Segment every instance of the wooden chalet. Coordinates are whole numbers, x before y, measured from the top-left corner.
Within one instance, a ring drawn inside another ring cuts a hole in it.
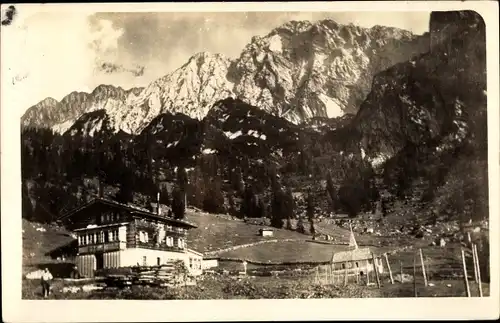
[[[199,274],[198,266],[194,266],[193,262],[201,261],[202,255],[187,248],[187,231],[197,226],[186,221],[171,218],[157,206],[154,210],[149,210],[132,205],[119,203],[115,201],[103,198],[96,198],[90,202],[67,213],[59,219],[67,228],[72,230],[77,235],[78,243],[78,251],[76,262],[81,275],[85,277],[93,277],[95,270],[106,268],[113,268],[137,266],[153,266],[165,264],[177,260],[182,259],[194,274]]]

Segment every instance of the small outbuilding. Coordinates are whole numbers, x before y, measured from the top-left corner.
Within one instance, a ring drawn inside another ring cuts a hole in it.
[[[259,235],[263,237],[270,237],[274,235],[274,230],[270,228],[261,228],[259,231]]]
[[[219,262],[219,258],[217,257],[212,257],[206,256],[208,257],[203,257],[202,264],[202,269],[207,269],[214,268],[218,267]]]

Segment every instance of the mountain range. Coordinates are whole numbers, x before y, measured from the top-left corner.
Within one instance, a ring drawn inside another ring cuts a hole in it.
[[[237,58],[232,60],[221,54],[198,53],[176,70],[154,81],[144,88],[125,90],[109,85],[100,85],[92,93],[72,92],[59,102],[52,98],[48,98],[28,109],[22,118],[22,126],[50,128],[59,133],[64,133],[80,118],[94,122],[88,127],[88,135],[100,131],[99,127],[105,124],[116,133],[120,130],[130,134],[138,134],[160,113],[182,113],[192,118],[201,119],[207,115],[208,111],[217,101],[230,97],[239,99],[274,115],[282,117],[296,124],[318,117],[338,117],[348,113],[356,113],[359,106],[369,92],[374,75],[397,63],[406,61],[428,50],[429,46],[429,35],[416,35],[400,29],[378,26],[367,29],[351,25],[341,25],[329,19],[313,23],[306,21],[291,21],[273,30],[265,37],[254,37]],[[92,113],[97,110],[105,110],[99,122]]]
[[[215,174],[223,181],[223,192],[231,191],[226,186],[238,168],[243,179],[263,192],[272,186],[275,175],[282,175],[287,187],[303,192],[313,189],[326,210],[333,200],[337,207],[358,207],[380,198],[372,193],[374,185],[381,193],[422,208],[411,209],[411,215],[457,216],[488,216],[486,46],[484,20],[474,11],[432,12],[429,33],[419,36],[397,29],[377,26],[369,29],[339,25],[329,19],[315,23],[292,21],[272,31],[265,37],[254,37],[237,59],[231,60],[218,54],[199,53],[178,69],[145,87],[129,90],[101,85],[91,93],[72,93],[59,102],[53,99],[46,99],[28,110],[21,120],[24,129],[52,129],[62,135],[62,143],[39,137],[38,132],[27,134],[24,158],[31,160],[24,167],[53,160],[56,176],[86,173],[95,176],[96,171],[91,158],[116,162],[109,167],[109,175],[120,165],[144,177],[145,173],[160,180],[172,181],[174,174],[164,175],[179,166],[193,169],[205,163],[205,181]],[[54,148],[50,157],[33,153],[36,140]],[[330,176],[337,192],[335,198],[325,195],[324,179]],[[121,148],[102,153],[113,141],[121,141]],[[30,169],[25,174],[36,177],[41,172]],[[87,161],[78,166],[76,158]],[[124,176],[118,174],[114,185]],[[65,145],[77,145],[69,150]]]

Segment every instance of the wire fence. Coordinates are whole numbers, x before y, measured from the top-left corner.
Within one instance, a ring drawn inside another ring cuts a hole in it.
[[[443,297],[452,296],[481,297],[485,296],[484,284],[489,281],[488,259],[480,259],[477,249],[477,245],[471,243],[470,248],[462,248],[462,253],[450,258],[439,259],[427,257],[424,250],[420,249],[409,251],[402,257],[397,257],[398,261],[391,260],[387,254],[381,255],[372,261],[368,261],[366,266],[357,266],[345,264],[340,268],[334,264],[318,265],[310,273],[312,283],[318,285],[346,286],[352,284],[382,288],[388,287],[394,289],[406,289],[406,292],[400,292],[407,296],[439,296]],[[444,286],[437,292],[437,285]]]

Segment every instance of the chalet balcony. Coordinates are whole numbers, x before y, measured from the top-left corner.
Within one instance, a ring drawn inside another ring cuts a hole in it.
[[[175,246],[169,246],[166,244],[160,244],[153,242],[144,242],[136,241],[138,242],[127,243],[127,248],[144,248],[148,249],[164,251],[181,252],[186,252],[188,248],[183,248],[173,245]]]
[[[114,242],[96,243],[83,245],[79,246],[79,253],[82,254],[90,253],[105,252],[117,251],[126,249],[127,245],[125,241],[112,241]]]

